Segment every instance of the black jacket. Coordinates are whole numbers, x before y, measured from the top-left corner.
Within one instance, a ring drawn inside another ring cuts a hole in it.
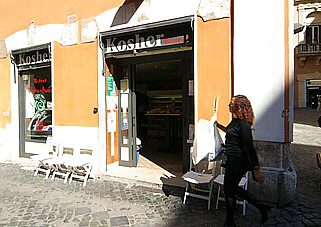
[[[252,130],[250,124],[243,120],[242,119],[234,118],[229,124],[226,129],[225,152],[228,156],[232,156],[241,158],[246,161],[246,165],[248,170],[253,170],[255,166],[259,166],[258,158],[255,150],[253,144]]]

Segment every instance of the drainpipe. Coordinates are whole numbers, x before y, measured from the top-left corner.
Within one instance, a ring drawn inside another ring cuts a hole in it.
[[[102,51],[103,67],[102,75],[105,76],[106,76],[106,65],[104,51],[104,46],[102,41],[102,37],[100,33],[99,35],[99,47],[100,47]]]
[[[231,39],[231,58],[231,68],[230,66],[231,74],[231,97],[235,96],[234,95],[234,0],[231,0],[230,3],[230,25],[231,33],[230,31]]]

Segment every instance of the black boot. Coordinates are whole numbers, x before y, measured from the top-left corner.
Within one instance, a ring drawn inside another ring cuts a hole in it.
[[[263,223],[267,221],[268,217],[268,213],[272,208],[273,207],[263,204],[252,204],[260,211],[261,217],[261,223]]]
[[[260,203],[255,199],[246,191],[241,191],[243,192],[239,194],[240,197],[244,199],[249,203],[253,205],[260,211],[261,217],[261,223],[263,223],[267,221],[268,217],[268,213],[272,208],[271,206]]]
[[[234,199],[229,201],[228,198],[225,198],[226,206],[226,219],[224,225],[224,227],[235,227],[236,225],[235,221],[234,220],[234,215],[236,203],[236,200]],[[231,197],[230,199],[232,199]]]

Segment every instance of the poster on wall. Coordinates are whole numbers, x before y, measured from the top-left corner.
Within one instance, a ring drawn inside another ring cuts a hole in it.
[[[127,112],[123,112],[122,115],[122,130],[128,130],[128,113]]]
[[[194,124],[189,124],[189,135],[188,139],[190,140],[194,140],[194,133],[195,127],[194,129]]]
[[[113,111],[107,114],[108,128],[108,133],[111,133],[116,132],[116,112]]]
[[[120,84],[121,92],[124,93],[128,93],[129,91],[128,83],[128,79],[122,79],[124,80],[120,80]]]
[[[129,148],[127,147],[121,147],[121,160],[124,161],[129,161]]]
[[[107,106],[107,110],[117,110],[118,108],[118,96],[107,96],[106,99]]]
[[[128,106],[129,106],[128,99],[128,94],[121,94],[121,107],[123,112],[127,112]]]
[[[194,80],[189,80],[188,83],[189,89],[188,90],[188,94],[189,96],[193,96],[194,94]]]

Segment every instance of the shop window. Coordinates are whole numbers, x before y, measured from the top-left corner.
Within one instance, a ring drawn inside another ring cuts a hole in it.
[[[23,75],[25,83],[25,99],[26,133],[25,133],[27,141],[31,141],[38,142],[46,141],[47,137],[52,135],[52,92],[51,77],[50,68],[43,70],[35,70],[34,72],[24,75]]]

